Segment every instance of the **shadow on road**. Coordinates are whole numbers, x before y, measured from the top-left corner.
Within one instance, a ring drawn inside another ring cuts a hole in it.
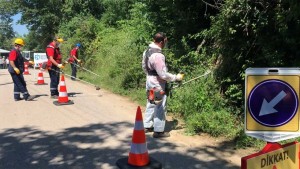
[[[6,83],[0,84],[0,86],[5,85],[13,84],[13,82],[10,82]]]
[[[130,150],[131,134],[120,139],[119,134],[124,128],[133,127],[131,123],[121,122],[120,123],[102,124],[93,124],[86,126],[65,129],[64,131],[57,133],[51,133],[39,130],[33,127],[28,127],[13,129],[8,129],[0,133],[0,168],[11,169],[45,169],[49,168],[54,169],[94,169],[117,168],[115,162],[119,159],[127,156]],[[179,146],[166,140],[154,139],[151,137],[147,136],[148,149],[153,151],[150,156],[161,162],[164,169],[226,169],[238,169],[238,166],[234,166],[221,158],[221,155],[213,152],[227,147],[203,147],[195,149],[189,149],[186,151],[180,152],[175,149]],[[194,157],[202,152],[209,155],[205,158],[200,160]],[[119,146],[111,146],[112,137],[120,143]],[[167,149],[167,151],[160,151],[157,149]],[[230,153],[234,153],[233,150],[227,150]]]
[[[68,96],[71,97],[76,97],[76,95],[80,94],[84,94],[81,92],[68,92]]]
[[[38,98],[44,96],[48,96],[48,94],[39,94],[35,95],[31,95],[34,97],[32,98]]]

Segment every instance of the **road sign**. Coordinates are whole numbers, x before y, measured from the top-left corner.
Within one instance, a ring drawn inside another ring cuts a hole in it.
[[[48,61],[46,53],[34,53],[34,59],[35,67],[39,67],[39,64],[42,63],[43,63]]]
[[[42,63],[48,61],[46,53],[34,53],[34,62],[37,63]]]
[[[299,81],[300,72],[300,68],[251,68],[246,70],[245,93],[245,134],[270,142],[276,142],[296,137],[298,137],[300,132],[299,125],[299,97],[300,79]]]
[[[269,143],[259,152],[242,158],[241,160],[242,164],[241,165],[241,169],[298,169],[299,167],[299,143],[297,142],[293,142],[285,145],[281,145],[277,143]]]
[[[256,85],[252,90],[249,95],[247,104],[249,109],[250,114],[254,119],[257,122],[265,126],[274,127],[282,126],[290,121],[294,117],[297,112],[298,108],[298,97],[294,89],[287,83],[283,81],[279,80],[265,80]]]

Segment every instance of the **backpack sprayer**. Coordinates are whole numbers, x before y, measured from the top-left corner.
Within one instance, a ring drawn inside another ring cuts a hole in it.
[[[93,86],[96,87],[96,90],[100,90],[100,87],[96,85],[91,83],[77,78],[70,75],[66,74],[62,71],[61,70],[59,71],[49,68],[49,70],[55,71],[57,73],[61,73],[69,77],[73,78],[77,80],[85,83]]]

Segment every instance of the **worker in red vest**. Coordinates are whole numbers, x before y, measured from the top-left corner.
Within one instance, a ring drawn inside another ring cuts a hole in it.
[[[78,42],[73,49],[72,49],[70,53],[70,57],[68,61],[70,63],[72,71],[72,75],[71,79],[74,80],[76,79],[77,70],[77,66],[79,66],[81,62],[81,61],[82,60],[78,59],[78,51],[81,46],[80,42],[79,44]]]
[[[50,78],[50,92],[51,96],[50,97],[54,99],[57,99],[59,95],[58,89],[60,74],[60,69],[64,69],[64,65],[62,63],[62,58],[61,54],[60,49],[59,47],[64,40],[63,39],[59,37],[55,37],[51,43],[46,47],[46,54],[48,59],[47,66]]]

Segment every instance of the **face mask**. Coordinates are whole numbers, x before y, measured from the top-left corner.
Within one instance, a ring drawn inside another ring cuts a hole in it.
[[[21,45],[17,45],[17,50],[19,50],[20,51],[22,47]]]

